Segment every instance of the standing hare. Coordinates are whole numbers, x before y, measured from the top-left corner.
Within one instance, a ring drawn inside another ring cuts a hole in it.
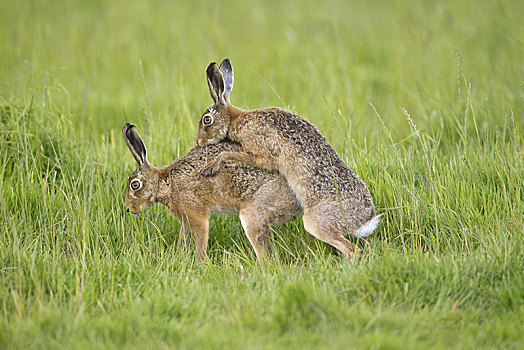
[[[200,173],[207,163],[222,152],[238,152],[242,150],[240,144],[229,141],[220,142],[206,147],[195,146],[185,155],[177,159],[164,168],[156,168],[148,162],[146,148],[135,126],[126,123],[122,131],[125,142],[138,164],[138,168],[129,176],[124,207],[127,212],[140,213],[143,208],[156,202],[163,203],[182,224],[181,238],[191,230],[195,236],[196,253],[199,258],[205,258],[207,249],[209,220],[210,213],[229,211],[238,212],[243,228],[259,259],[264,259],[267,253],[267,245],[266,238],[270,227],[283,223],[300,214],[301,209],[294,195],[280,174],[242,165],[225,166],[218,176],[211,178],[202,177]]]
[[[212,176],[227,164],[242,164],[272,171],[277,171],[286,178],[288,185],[296,195],[304,211],[303,220],[305,229],[314,236],[338,249],[345,257],[352,258],[354,249],[353,244],[346,237],[353,235],[359,237],[369,236],[376,228],[380,220],[373,203],[372,197],[365,183],[345,164],[325,138],[313,125],[303,118],[281,108],[270,107],[253,110],[243,110],[230,104],[229,96],[233,88],[233,70],[229,59],[224,59],[219,67],[213,62],[207,68],[207,79],[211,96],[215,103],[205,111],[200,120],[197,138],[198,145],[203,146],[215,144],[226,138],[238,142],[242,145],[243,151],[226,151],[218,155],[201,173],[206,176]]]

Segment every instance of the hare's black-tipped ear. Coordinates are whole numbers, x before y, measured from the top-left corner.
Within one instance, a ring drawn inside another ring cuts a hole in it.
[[[226,101],[224,97],[224,85],[225,87],[224,79],[220,70],[216,63],[213,62],[207,67],[206,72],[208,84],[211,96],[215,104],[226,104]]]
[[[230,101],[229,96],[233,88],[234,81],[234,77],[233,70],[230,60],[226,58],[221,63],[219,69],[222,74],[224,81],[224,98],[227,103],[231,102]]]
[[[147,159],[147,151],[142,139],[139,134],[135,126],[128,123],[126,123],[122,131],[124,139],[130,151],[137,162],[139,166],[150,167],[150,165]]]

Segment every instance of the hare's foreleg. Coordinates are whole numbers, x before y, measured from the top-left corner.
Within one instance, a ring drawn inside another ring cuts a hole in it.
[[[222,166],[226,163],[231,163],[240,164],[248,166],[255,167],[267,170],[272,171],[276,170],[274,163],[268,156],[262,155],[256,155],[252,153],[246,152],[222,152],[201,171],[201,175],[206,176],[212,176],[220,170]]]
[[[195,242],[196,250],[196,256],[200,259],[205,259],[207,252],[209,229],[209,220],[207,216],[203,216],[199,217],[189,217],[184,220],[184,225],[186,232],[190,231],[193,233]]]

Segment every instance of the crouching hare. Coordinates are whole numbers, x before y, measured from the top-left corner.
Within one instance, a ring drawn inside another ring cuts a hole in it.
[[[225,166],[219,175],[211,178],[202,177],[200,173],[207,163],[222,152],[238,152],[242,150],[240,144],[229,141],[220,142],[206,147],[195,146],[185,155],[177,159],[164,168],[156,168],[148,162],[145,144],[134,126],[127,123],[122,130],[124,139],[130,151],[138,164],[138,168],[129,176],[124,204],[126,212],[139,213],[147,206],[156,202],[163,203],[182,224],[181,239],[191,230],[194,234],[197,256],[202,259],[206,256],[208,237],[209,217],[210,213],[229,211],[238,212],[244,230],[259,259],[264,259],[267,253],[267,235],[270,227],[286,222],[302,212],[294,194],[289,188],[284,178],[280,174],[242,165],[233,165]]]
[[[346,236],[368,237],[376,228],[380,220],[380,215],[376,215],[376,211],[371,194],[364,182],[344,163],[324,136],[310,123],[305,119],[281,108],[271,107],[252,110],[243,110],[230,104],[229,96],[233,88],[233,70],[229,59],[224,59],[219,67],[214,62],[209,65],[206,72],[210,92],[214,104],[205,111],[200,120],[197,138],[198,145],[203,146],[215,144],[226,138],[238,142],[242,145],[243,151],[226,151],[218,155],[201,173],[206,176],[220,175],[226,165],[241,164],[278,172],[285,177],[290,188],[296,195],[304,211],[303,220],[305,229],[315,237],[337,248],[345,257],[352,258],[354,251],[354,245]]]

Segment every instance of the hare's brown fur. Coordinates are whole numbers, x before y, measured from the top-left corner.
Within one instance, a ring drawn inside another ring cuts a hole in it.
[[[215,104],[206,110],[201,119],[196,142],[200,145],[208,145],[227,138],[242,144],[243,151],[239,152],[230,151],[222,153],[203,171],[204,175],[220,174],[219,169],[225,164],[244,164],[272,171],[277,171],[284,176],[304,209],[303,221],[306,230],[316,237],[336,247],[346,256],[351,256],[353,252],[353,244],[344,235],[366,236],[371,233],[378,223],[378,219],[371,194],[365,184],[341,159],[323,135],[310,123],[305,119],[281,108],[271,107],[252,110],[242,110],[229,104],[229,94],[232,88],[232,69],[228,60],[224,60],[219,68],[213,63],[208,68],[208,81]],[[220,78],[224,74],[226,83],[220,83]],[[227,80],[231,81],[228,91]],[[210,119],[212,124],[206,124]]]
[[[197,255],[204,258],[207,250],[209,219],[209,214],[220,212],[238,212],[244,229],[259,259],[263,259],[267,253],[266,237],[270,227],[287,221],[300,213],[301,209],[293,193],[279,174],[243,165],[226,165],[219,175],[211,178],[200,175],[201,170],[221,152],[238,152],[242,150],[241,146],[237,143],[226,141],[205,147],[195,146],[185,155],[177,159],[164,168],[157,168],[148,163],[143,143],[135,128],[127,123],[123,131],[127,144],[139,143],[135,146],[130,146],[131,153],[137,158],[138,167],[129,178],[126,192],[125,209],[134,213],[140,213],[145,206],[158,202],[164,204],[182,224],[181,239],[190,231],[194,233]],[[134,191],[130,184],[135,180],[141,181],[142,185],[138,191]],[[141,152],[141,147],[144,151],[143,157],[134,155]]]

